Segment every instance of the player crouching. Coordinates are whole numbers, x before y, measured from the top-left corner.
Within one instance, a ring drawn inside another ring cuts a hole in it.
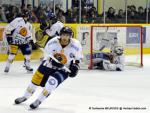
[[[48,41],[48,42],[45,47],[45,57],[43,62],[39,67],[33,76],[31,82],[25,92],[23,96],[19,98],[15,99],[15,104],[19,104],[27,100],[35,91],[37,87],[38,86],[44,87],[43,88],[43,90],[37,99],[31,104],[30,103],[30,108],[33,109],[37,108],[52,92],[55,89],[69,77],[74,77],[77,75],[79,68],[79,64],[83,56],[81,46],[78,40],[72,38],[72,34],[73,34],[72,30],[68,27],[63,27],[60,32],[60,36],[56,36],[56,37]]]
[[[124,69],[124,62],[123,47],[121,46],[115,46],[114,50],[110,53],[103,53],[105,52],[98,53],[94,53],[97,55],[94,55],[98,57],[94,59],[96,59],[97,60],[93,60],[94,68],[97,69],[112,71],[123,71]]]

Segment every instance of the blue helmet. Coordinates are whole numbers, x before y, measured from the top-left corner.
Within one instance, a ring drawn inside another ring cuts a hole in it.
[[[47,18],[48,16],[48,20],[49,18],[52,22],[52,24],[53,24],[57,22],[57,18],[55,14],[53,13],[48,13]]]

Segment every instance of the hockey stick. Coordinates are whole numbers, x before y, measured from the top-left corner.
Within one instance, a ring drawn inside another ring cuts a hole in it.
[[[60,69],[63,69],[68,72],[71,73],[70,69],[68,69],[65,65]],[[50,56],[51,59],[58,63],[60,63],[54,56]],[[43,64],[46,65],[46,63]]]

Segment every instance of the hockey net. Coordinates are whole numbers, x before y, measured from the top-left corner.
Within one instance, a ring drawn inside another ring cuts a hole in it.
[[[142,67],[143,65],[143,28],[140,26],[126,26],[128,25],[122,26],[117,25],[115,26],[89,26],[91,27],[84,26],[80,27],[79,30],[78,37],[80,41],[83,48],[84,57],[83,62],[81,66],[81,69],[88,69],[88,68],[92,69],[94,54],[100,52],[100,46],[102,40],[107,40],[108,42],[104,48],[101,51],[106,52],[110,52],[110,43],[116,36],[118,41],[119,46],[122,46],[124,49],[125,61],[125,65],[128,66],[133,66]]]

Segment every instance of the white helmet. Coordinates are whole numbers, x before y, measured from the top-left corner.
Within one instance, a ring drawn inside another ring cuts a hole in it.
[[[122,55],[124,50],[122,46],[116,46],[114,50],[114,53],[119,56]]]

